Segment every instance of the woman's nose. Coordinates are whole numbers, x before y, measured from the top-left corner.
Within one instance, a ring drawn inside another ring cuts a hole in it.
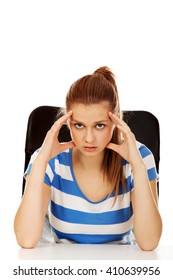
[[[86,133],[84,137],[85,142],[89,143],[93,143],[94,141],[94,135],[91,129],[87,129],[89,130],[86,130]]]

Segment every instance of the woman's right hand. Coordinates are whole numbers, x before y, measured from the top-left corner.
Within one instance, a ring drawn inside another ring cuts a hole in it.
[[[57,155],[62,152],[70,148],[76,147],[73,141],[62,143],[59,142],[58,139],[59,132],[63,124],[71,117],[72,113],[72,111],[69,111],[68,113],[60,118],[55,122],[47,133],[43,143],[41,147],[39,152],[38,157],[45,162],[48,162],[49,160]]]

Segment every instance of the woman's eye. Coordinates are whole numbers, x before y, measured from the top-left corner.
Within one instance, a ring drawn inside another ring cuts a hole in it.
[[[106,126],[103,124],[97,124],[96,127],[98,129],[102,129]]]
[[[76,122],[75,127],[78,129],[82,129],[83,128],[83,124],[77,123]]]

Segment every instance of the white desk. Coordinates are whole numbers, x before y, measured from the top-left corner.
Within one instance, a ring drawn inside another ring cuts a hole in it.
[[[25,249],[19,248],[17,252],[17,259],[20,260],[81,260],[173,260],[173,246],[159,246],[154,250],[149,252],[141,250],[138,246],[132,245],[116,245],[112,244],[94,245],[72,244],[40,243],[36,248],[32,249]]]

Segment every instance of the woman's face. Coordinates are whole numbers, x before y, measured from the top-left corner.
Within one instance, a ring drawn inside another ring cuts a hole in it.
[[[72,139],[79,150],[84,154],[89,156],[98,154],[102,152],[110,141],[112,137],[113,129],[114,131],[115,126],[110,119],[108,115],[109,109],[110,111],[109,103],[105,101],[106,102],[101,102],[97,104],[87,105],[75,103],[72,105],[71,109],[73,113],[69,122],[69,125]]]

